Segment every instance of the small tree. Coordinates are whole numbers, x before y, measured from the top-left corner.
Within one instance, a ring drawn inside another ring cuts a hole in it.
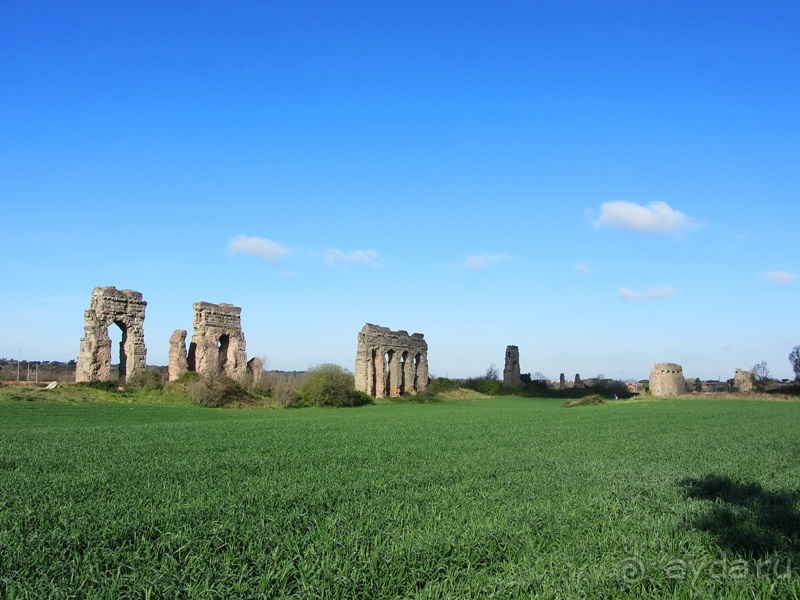
[[[770,372],[765,361],[761,361],[763,362],[758,363],[751,368],[755,376],[755,386],[759,391],[763,391],[767,382],[770,377]]]
[[[371,403],[373,398],[354,389],[354,377],[351,373],[339,365],[327,363],[310,367],[300,390],[300,398],[304,404],[316,406],[357,406]]]
[[[789,355],[789,360],[791,364],[796,380],[800,380],[800,346],[795,346],[792,350]]]

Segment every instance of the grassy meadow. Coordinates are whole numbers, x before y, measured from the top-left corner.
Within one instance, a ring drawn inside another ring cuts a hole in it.
[[[423,404],[387,404],[348,409],[233,410],[134,402],[36,401],[0,389],[0,596],[7,598],[648,598],[799,598],[800,588],[800,402],[696,399],[622,401],[566,409],[559,400],[496,398]]]

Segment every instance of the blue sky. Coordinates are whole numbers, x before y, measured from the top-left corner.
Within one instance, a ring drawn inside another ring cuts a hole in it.
[[[357,333],[366,322],[426,334],[431,373],[451,377],[477,375],[502,362],[506,345],[519,345],[522,372],[646,379],[654,362],[679,362],[689,377],[728,379],[735,369],[766,360],[773,376],[791,377],[788,353],[800,340],[797,226],[800,218],[800,5],[796,2],[460,2],[288,0],[258,2],[4,1],[0,6],[0,175],[4,264],[0,302],[0,356],[33,360],[76,359],[91,290],[104,284],[141,291],[148,302],[145,331],[149,364],[166,364],[170,332],[191,327],[193,301],[228,302],[240,306],[249,356],[267,357],[269,369],[301,370],[324,361],[354,368]]]

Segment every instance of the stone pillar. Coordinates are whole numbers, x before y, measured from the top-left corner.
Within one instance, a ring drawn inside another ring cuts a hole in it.
[[[426,391],[429,377],[429,373],[427,351],[427,345],[425,345],[425,351],[418,355],[419,363],[417,366],[416,370],[415,393],[422,393]]]
[[[521,387],[522,383],[520,376],[520,371],[519,350],[517,346],[513,345],[509,345],[506,349],[505,358],[505,363],[503,375],[503,385],[510,388],[516,388]]]
[[[247,368],[246,366],[248,382],[254,387],[259,385],[263,377],[264,369],[263,361],[259,357],[254,357],[247,362]]]
[[[186,344],[187,334],[186,330],[179,329],[174,331],[170,338],[168,372],[168,377],[169,381],[174,381],[188,371],[188,364]]]
[[[576,373],[574,380],[574,385],[572,386],[576,389],[583,389],[584,385],[581,379],[579,374]]]
[[[386,349],[379,347],[377,350],[374,363],[374,396],[377,398],[384,398],[386,394],[387,364],[386,366]]]
[[[389,371],[389,376],[388,397],[401,397],[400,388],[400,384],[402,371],[400,357],[398,351],[393,351],[388,365]]]
[[[559,385],[558,390],[562,390],[566,389],[565,377],[564,373],[561,373],[559,379]]]
[[[414,362],[414,357],[410,355],[406,350],[403,354],[404,359],[403,364],[403,393],[410,393],[416,388],[414,383],[416,375],[416,368]]]

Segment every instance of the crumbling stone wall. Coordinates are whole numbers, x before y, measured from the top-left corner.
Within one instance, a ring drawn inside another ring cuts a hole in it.
[[[683,375],[682,366],[674,363],[656,363],[651,371],[649,381],[649,388],[653,396],[662,397],[680,395],[686,393],[686,383]]]
[[[387,328],[367,323],[358,334],[358,345],[355,369],[355,388],[377,398],[390,397],[399,397],[404,394],[414,394],[426,391],[428,379],[427,345],[422,334],[416,333],[409,335],[407,331],[393,331]]]
[[[185,344],[187,334],[186,330],[175,330],[170,339],[170,352],[169,379],[174,380],[187,371],[195,371],[202,375],[214,376],[223,375],[239,380],[247,373],[246,343],[241,327],[241,308],[227,303],[216,304],[205,302],[197,302],[193,304],[194,310],[193,335],[187,352]]]
[[[745,371],[738,368],[735,371],[733,387],[734,387],[734,391],[745,393],[753,392],[755,388],[756,374],[754,370]]]
[[[201,374],[214,375],[225,375],[234,379],[246,372],[246,343],[241,327],[241,308],[225,303],[216,304],[205,302],[197,302],[193,304],[194,310],[193,334],[188,353],[188,368]]]
[[[179,329],[174,331],[170,338],[168,370],[168,377],[170,381],[174,381],[188,371],[188,361],[186,345],[187,334],[186,330]]]
[[[520,376],[520,370],[519,351],[518,346],[512,345],[506,347],[505,359],[505,363],[503,375],[503,384],[508,387],[521,387],[522,383]]]
[[[260,358],[254,357],[247,362],[246,370],[247,376],[247,383],[255,388],[261,383],[264,373],[264,363]]]
[[[146,304],[140,292],[132,290],[118,290],[113,286],[93,288],[89,309],[84,312],[85,325],[76,368],[76,382],[109,381],[113,379],[111,371],[111,339],[108,334],[108,327],[113,324],[119,327],[122,333],[119,351],[119,365],[118,380],[123,383],[136,373],[146,368],[146,351],[143,328]]]

